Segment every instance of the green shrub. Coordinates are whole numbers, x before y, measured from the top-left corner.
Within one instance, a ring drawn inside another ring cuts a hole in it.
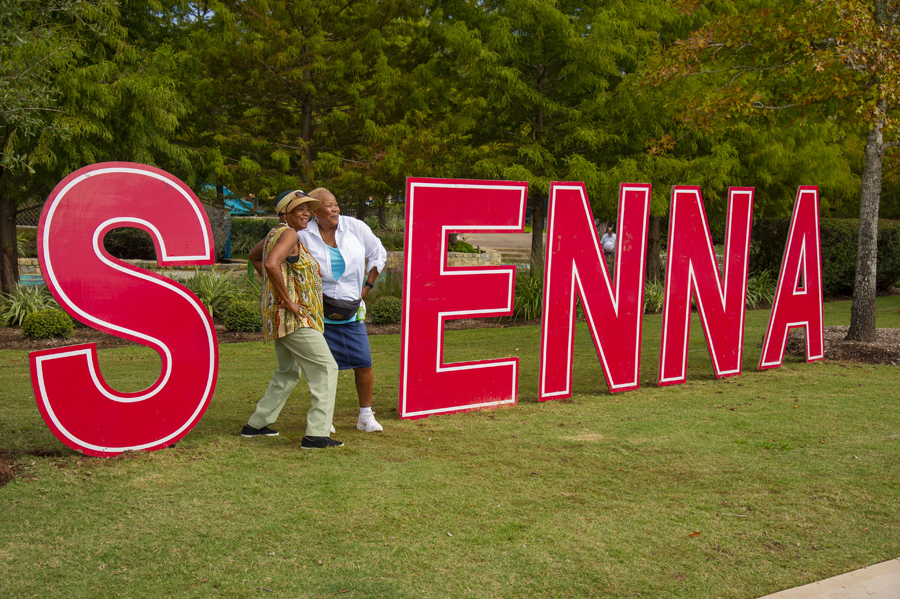
[[[258,332],[262,330],[262,322],[259,305],[259,301],[252,301],[244,299],[237,299],[230,303],[225,316],[224,323],[227,330],[239,332]]]
[[[662,310],[664,303],[664,299],[665,287],[663,278],[661,276],[656,282],[646,282],[644,289],[644,313],[658,313]]]
[[[221,315],[232,301],[242,294],[242,288],[238,282],[229,275],[221,276],[211,270],[203,271],[195,270],[195,276],[182,283],[201,300],[210,312],[211,317],[215,318],[217,314]]]
[[[26,316],[37,311],[49,308],[60,308],[47,288],[42,286],[29,287],[17,286],[13,293],[0,296],[0,325],[21,325]]]
[[[36,339],[43,339],[55,337],[66,338],[72,334],[75,325],[69,315],[59,309],[53,308],[49,308],[36,311],[29,314],[24,318],[22,325],[22,332],[24,336]]]
[[[37,246],[36,239],[37,229],[30,229],[22,229],[17,231],[17,253],[19,258],[32,258],[37,257]]]
[[[373,233],[378,237],[387,251],[404,251],[404,231],[393,231],[386,229],[373,229]]]
[[[820,234],[822,251],[823,291],[824,296],[846,295],[852,293],[854,284],[858,241],[858,219],[820,219]],[[750,272],[770,271],[779,274],[790,224],[789,219],[757,219],[753,224],[750,258]],[[895,221],[879,220],[879,230],[876,279],[878,288],[886,290],[900,278],[900,223]]]
[[[397,324],[401,322],[402,310],[402,303],[401,299],[390,296],[383,296],[376,300],[368,310],[368,314],[371,320],[375,324]]]
[[[383,271],[377,280],[375,286],[370,292],[367,297],[367,304],[374,304],[378,298],[389,296],[400,298],[402,297],[403,283],[403,278],[402,273],[397,273],[390,271]]]
[[[107,252],[115,258],[124,259],[133,259],[152,260],[156,259],[156,248],[152,239],[146,231],[131,227],[112,229],[103,237],[103,245]]]
[[[529,268],[518,270],[516,278],[513,311],[513,318],[535,319],[541,317],[543,298],[543,270],[540,265],[532,261]]]
[[[257,280],[257,274],[252,264],[248,260],[246,273],[244,277],[239,281],[241,290],[239,296],[243,299],[251,301],[255,301],[259,299],[261,292],[261,280]]]
[[[268,234],[269,230],[278,224],[278,219],[236,218],[231,219],[231,243],[232,253],[247,253],[254,247],[256,243],[262,239]]]
[[[448,247],[448,252],[467,253],[480,253],[480,250],[476,248],[467,242],[460,240],[453,244]]]
[[[774,301],[777,283],[777,277],[770,271],[764,271],[753,274],[748,277],[747,288],[746,307],[751,309],[761,307],[770,306]]]

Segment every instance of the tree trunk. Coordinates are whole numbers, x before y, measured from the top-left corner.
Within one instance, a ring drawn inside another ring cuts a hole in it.
[[[850,326],[846,339],[865,342],[874,342],[876,338],[876,283],[878,221],[882,178],[883,146],[883,136],[881,126],[877,125],[867,133],[865,152],[865,165],[862,177],[859,223],[858,249]],[[882,100],[877,103],[883,115],[886,103]]]
[[[661,230],[660,230],[662,217],[656,216],[651,216],[649,222],[649,230],[646,266],[646,282],[657,282],[660,278],[661,267],[660,260]]]
[[[4,194],[0,193],[0,247],[2,251],[0,255],[0,290],[7,294],[12,293],[18,284],[19,275],[16,236],[16,216],[17,202]]]
[[[542,268],[544,263],[544,246],[543,241],[544,223],[543,196],[536,190],[530,190],[530,194],[532,201],[531,211],[532,221],[532,230],[531,259],[534,264]]]

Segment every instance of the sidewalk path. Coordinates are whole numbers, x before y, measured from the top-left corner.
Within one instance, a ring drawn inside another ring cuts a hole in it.
[[[759,599],[900,599],[900,558],[899,558],[814,583],[768,595]]]

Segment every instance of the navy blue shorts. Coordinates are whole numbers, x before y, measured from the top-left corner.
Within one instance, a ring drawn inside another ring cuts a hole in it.
[[[372,366],[369,343],[365,323],[358,321],[345,324],[324,323],[324,336],[328,346],[340,370],[371,367]]]

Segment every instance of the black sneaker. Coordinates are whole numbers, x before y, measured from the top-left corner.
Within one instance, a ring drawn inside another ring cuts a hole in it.
[[[244,425],[241,432],[241,436],[249,438],[259,436],[263,436],[272,437],[280,435],[278,432],[266,426],[260,429],[254,428],[248,425]]]
[[[304,436],[301,442],[301,449],[323,449],[333,447],[342,447],[343,443],[339,441],[332,439],[329,437],[322,437]]]

